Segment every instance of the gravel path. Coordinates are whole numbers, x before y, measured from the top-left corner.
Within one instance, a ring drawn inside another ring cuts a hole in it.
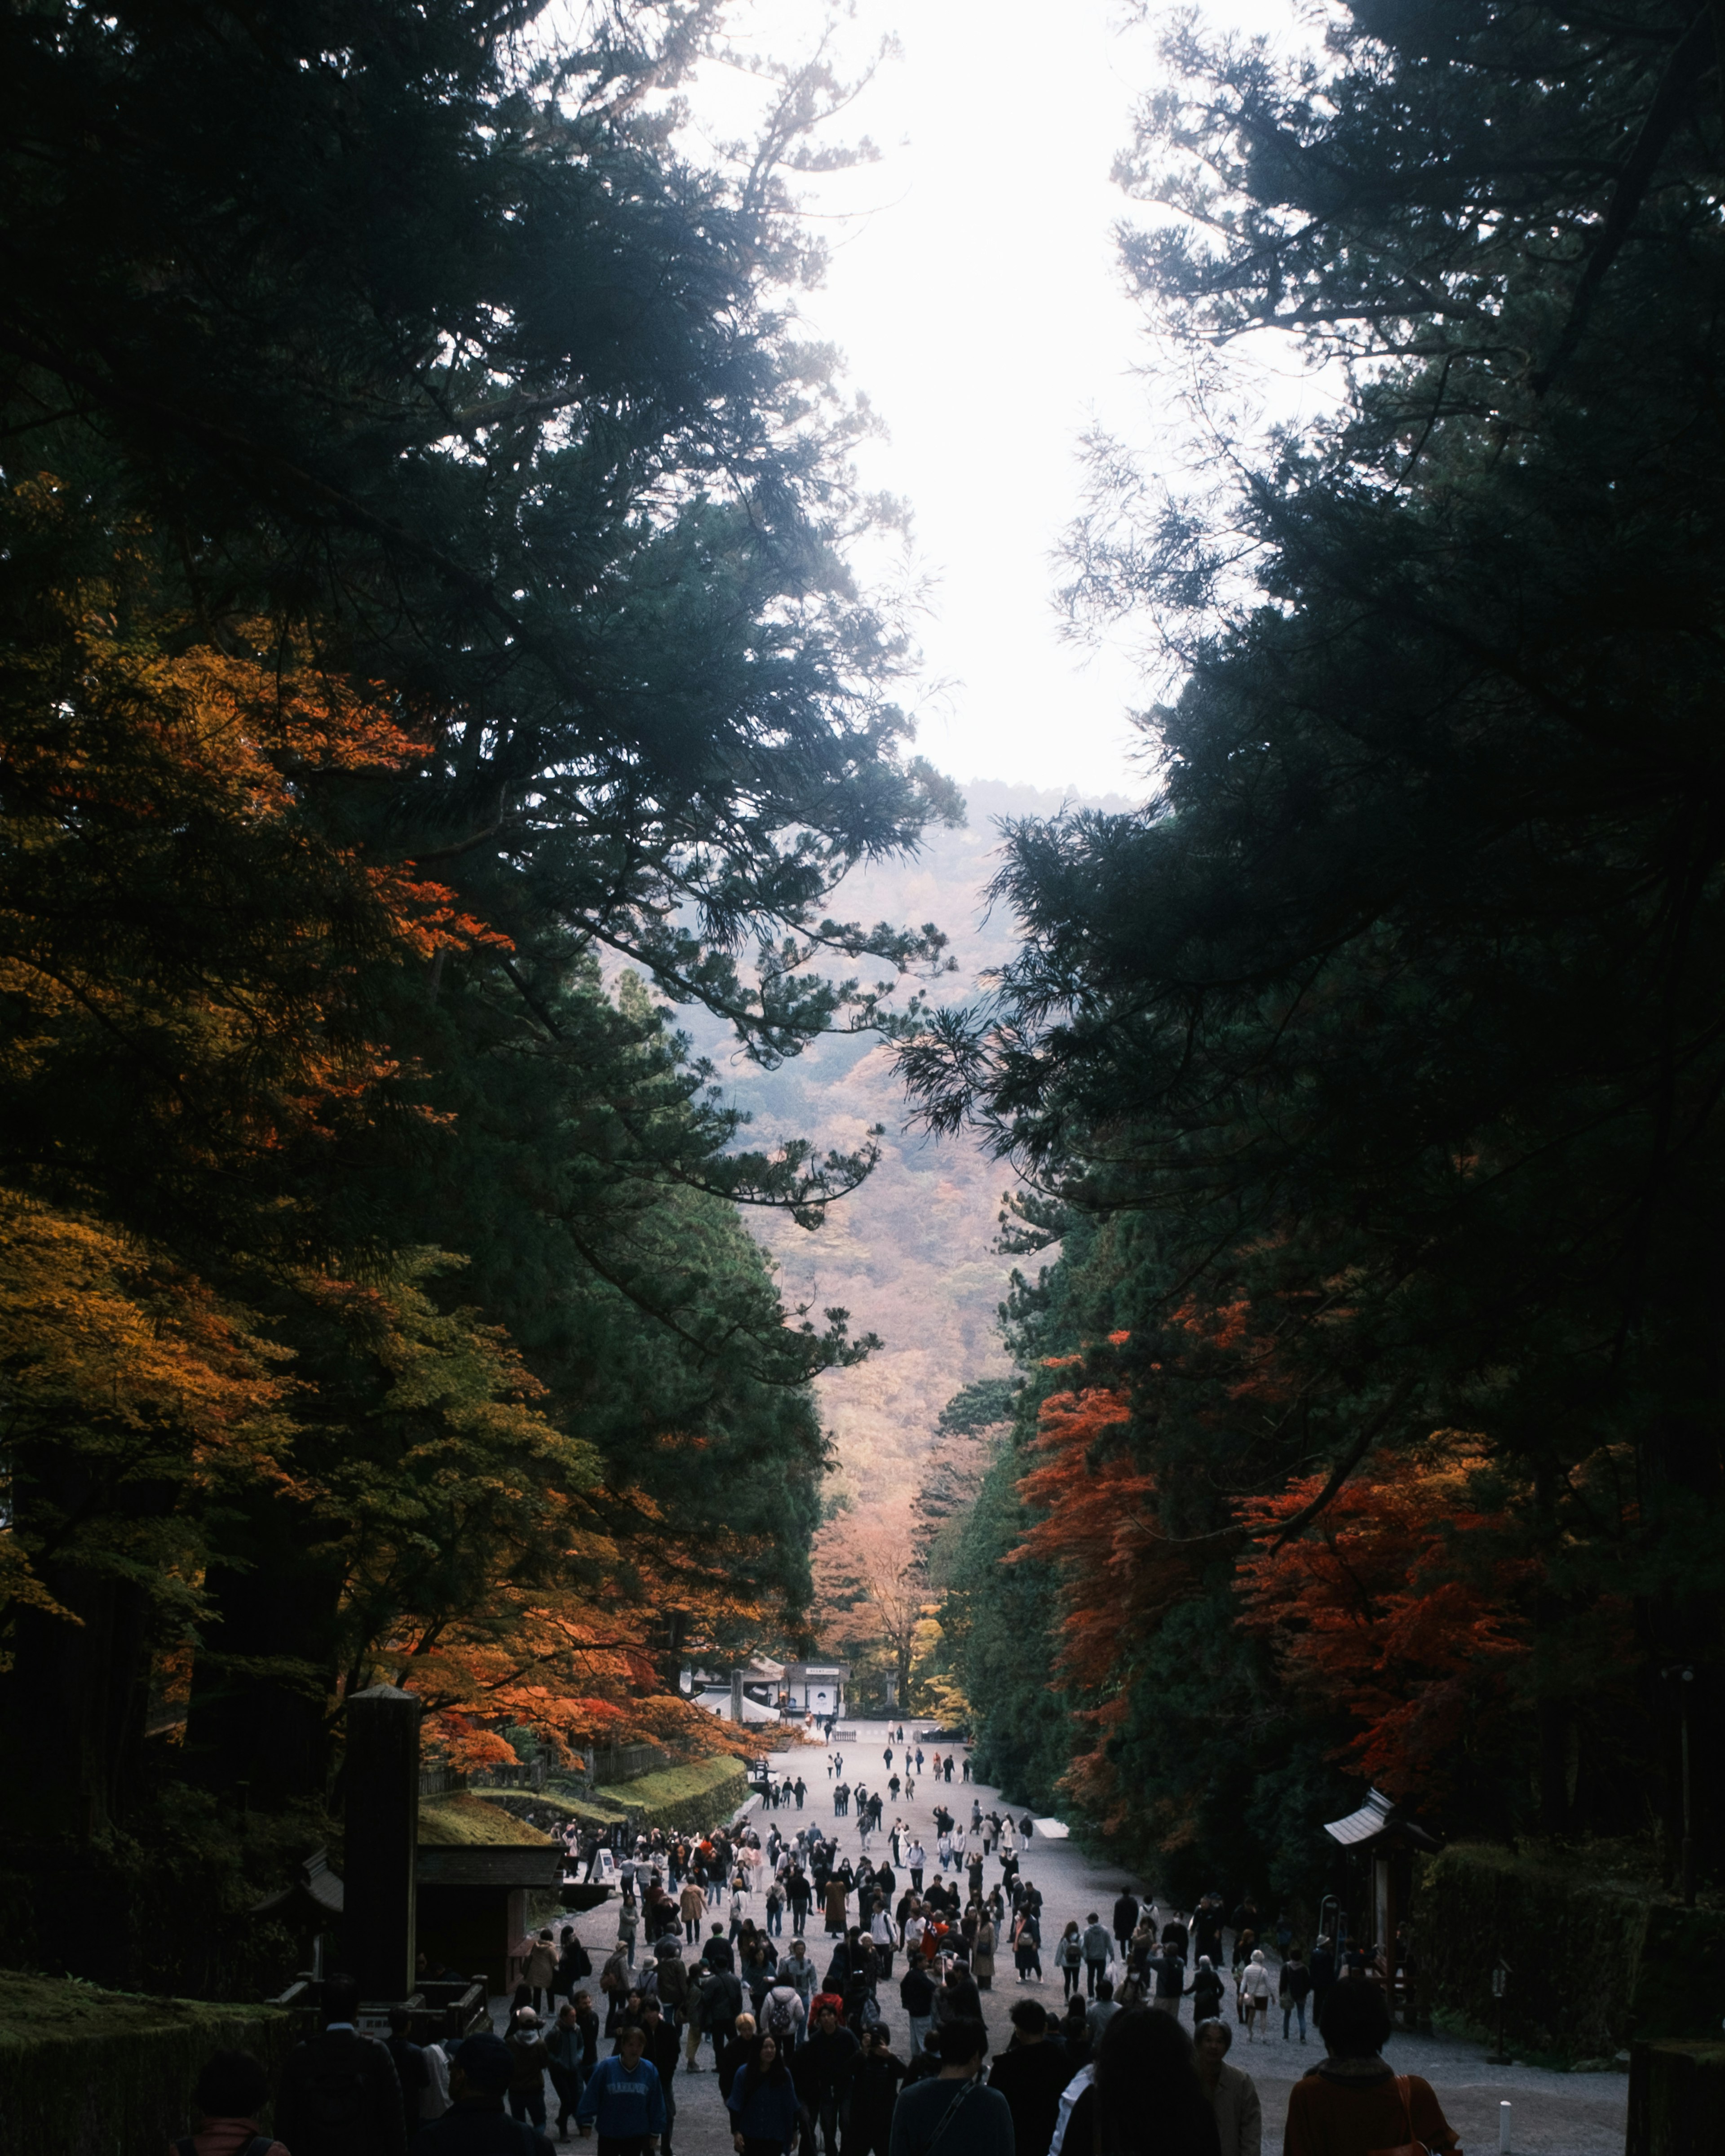
[[[1573,2075],[1522,2066],[1488,2066],[1481,2046],[1457,2040],[1396,2033],[1386,2054],[1399,2070],[1423,2074],[1436,2090],[1448,2117],[1471,2156],[1492,2156],[1497,2147],[1499,2103],[1511,2102],[1515,2156],[1621,2156],[1625,2140],[1628,2076],[1618,2074]],[[1033,1838],[1021,1856],[1020,1874],[1040,1887],[1044,1898],[1045,1979],[1020,1985],[1007,1950],[997,1954],[995,1987],[983,1996],[993,2049],[1004,2048],[1011,2034],[1006,2015],[1022,1991],[1059,2014],[1063,1987],[1050,1961],[1050,1947],[1069,1917],[1082,1921],[1096,1908],[1107,1924],[1114,1897],[1126,1883],[1142,1894],[1146,1882],[1090,1861],[1074,1842]],[[1322,2055],[1321,2043],[1281,2040],[1279,2012],[1272,2014],[1269,2039],[1248,2046],[1238,2031],[1230,2061],[1253,2074],[1263,2101],[1266,2156],[1281,2156],[1288,2090]],[[711,2072],[689,2076],[679,2070],[676,2156],[730,2156],[728,2124]],[[793,1756],[809,1787],[804,1814],[788,1809],[762,1815],[761,1827],[775,1819],[784,1831],[817,1820],[854,1861],[859,1853],[855,1818],[834,1820],[826,1751],[812,1749]],[[856,1739],[843,1745],[845,1779],[884,1788],[887,1771],[881,1758],[888,1724],[852,1722]],[[614,1942],[614,1902],[574,1920],[597,1969]],[[933,1851],[935,1784],[919,1777],[914,1799],[896,1808]],[[952,1784],[937,1794],[956,1815],[967,1819],[973,1796],[986,1810],[1000,1807],[999,1792],[986,1785],[961,1784],[956,1768]],[[896,1994],[902,1956],[882,1997],[882,2010],[903,2056],[904,2020]],[[811,1915],[811,1955],[823,1966],[829,1948]],[[998,1879],[998,1859],[989,1859],[987,1882]],[[875,1836],[871,1846],[878,1862],[885,1837]]]

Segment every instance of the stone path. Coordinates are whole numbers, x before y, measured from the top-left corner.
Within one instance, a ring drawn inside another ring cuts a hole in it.
[[[1429,2079],[1470,2156],[1495,2156],[1501,2101],[1511,2102],[1514,2156],[1621,2156],[1625,2140],[1628,2076],[1616,2074],[1572,2075],[1530,2066],[1486,2065],[1481,2046],[1445,2037],[1423,2038],[1398,2031],[1386,2054],[1398,2068]],[[1074,1842],[1033,1838],[1021,1856],[1020,1873],[1044,1895],[1044,1979],[1020,1985],[1008,1952],[997,1955],[995,1986],[983,1996],[993,2049],[1002,2050],[1011,2035],[1007,2017],[1014,1999],[1024,1992],[1058,2015],[1063,1987],[1049,1956],[1068,1917],[1083,1920],[1095,1908],[1108,1923],[1112,1901],[1124,1884],[1143,1894],[1147,1882],[1092,1862]],[[1276,2011],[1268,2040],[1248,2046],[1238,2030],[1230,2061],[1253,2074],[1264,2103],[1264,2156],[1281,2156],[1288,2090],[1322,2054],[1320,2042],[1282,2041]],[[729,2156],[728,2124],[711,2072],[690,2076],[679,2070],[676,2156]],[[760,1817],[761,1830],[775,1819],[785,1831],[816,1820],[855,1861],[860,1851],[855,1817],[835,1821],[824,1748],[792,1754],[809,1787],[804,1814],[787,1809]],[[967,1821],[973,1796],[988,1810],[1004,1808],[995,1789],[960,1782],[957,1768],[950,1790],[919,1777],[914,1799],[896,1808],[933,1851],[932,1812],[937,1800]],[[887,1774],[882,1758],[888,1724],[852,1722],[856,1741],[843,1745],[845,1779],[884,1788]],[[597,1969],[614,1943],[614,1902],[574,1920]],[[901,1954],[880,2003],[901,2056],[906,2031],[896,1994]],[[823,1968],[830,1947],[817,1927],[810,1953]],[[986,1879],[998,1879],[998,1859],[990,1858]],[[870,1845],[878,1862],[885,1837],[876,1835]],[[496,2001],[500,2023],[507,2001]]]

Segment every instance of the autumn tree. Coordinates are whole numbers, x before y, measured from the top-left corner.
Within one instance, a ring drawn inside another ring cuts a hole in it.
[[[791,295],[819,268],[782,174],[845,85],[791,70],[778,123],[745,172],[691,164],[679,149],[677,85],[717,32],[714,9],[607,8],[560,47],[523,10],[368,8],[33,10],[0,25],[9,281],[0,328],[7,450],[0,487],[0,989],[10,1022],[0,1075],[0,1181],[18,1283],[6,1352],[7,1813],[94,1897],[125,1889],[110,1830],[144,1832],[164,1782],[321,1803],[354,1683],[404,1675],[452,1744],[511,1719],[566,1744],[586,1728],[672,1726],[664,1676],[684,1642],[730,1650],[801,1634],[825,1453],[809,1380],[864,1351],[842,1312],[788,1312],[740,1209],[787,1206],[806,1223],[868,1169],[870,1152],[756,1147],[668,1023],[677,1002],[704,1001],[769,1062],[825,1027],[883,1025],[900,975],[940,956],[938,932],[832,919],[829,896],[852,863],[906,844],[957,798],[912,757],[891,685],[910,656],[901,624],[856,583],[845,549],[880,516],[848,464],[864,414],[795,330]],[[173,1758],[141,1742],[151,1681],[187,1707]]]

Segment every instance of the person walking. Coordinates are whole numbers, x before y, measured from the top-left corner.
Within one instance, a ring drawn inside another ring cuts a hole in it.
[[[1054,1952],[1054,1964],[1061,1973],[1064,1988],[1063,1995],[1069,2001],[1081,1989],[1083,1953],[1080,1928],[1076,1919],[1068,1922]]]
[[[1117,2015],[1096,2052],[1089,2086],[1079,2090],[1061,2125],[1057,2125],[1055,2145],[1072,2156],[1153,2148],[1157,2156],[1216,2156],[1216,2123],[1195,2067],[1191,2041],[1173,2018],[1143,2008]]]
[[[987,2032],[981,2020],[963,2016],[948,2021],[937,2032],[936,2047],[941,2063],[937,2073],[902,2090],[893,2114],[889,2156],[927,2156],[937,2142],[943,2156],[1014,2156],[1013,2115],[1005,2095],[983,2082],[987,2052]]]
[[[1164,1947],[1160,1953],[1150,1958],[1145,1966],[1153,1985],[1153,2003],[1156,2008],[1178,2019],[1186,1978],[1185,1963],[1170,1947]]]
[[[1100,1923],[1097,1913],[1093,1911],[1089,1914],[1081,1943],[1085,1971],[1086,1995],[1095,1999],[1106,1974],[1113,1956],[1113,1943],[1109,1930]]]
[[[1140,1902],[1129,1887],[1123,1887],[1113,1907],[1112,1916],[1113,1933],[1120,1960],[1126,1961],[1131,1941],[1140,1919]]]
[[[536,1938],[531,1941],[522,1969],[522,1981],[532,1988],[532,2005],[536,2011],[543,2013],[550,2011],[557,1972],[557,1953],[553,1932],[548,1928],[542,1929]]]
[[[850,2122],[845,2140],[845,2156],[889,2156],[891,2121],[899,2089],[908,2069],[891,2050],[891,2031],[885,2023],[877,2021],[866,2030],[852,2076],[850,2096]]]
[[[1331,1938],[1327,1936],[1319,1936],[1309,1961],[1312,2021],[1321,2035],[1327,1999],[1336,1981],[1336,1962]]]
[[[1224,1980],[1206,1953],[1200,1957],[1190,1986],[1194,2005],[1194,2026],[1219,2017],[1224,1993]]]
[[[764,1994],[757,2018],[762,2032],[773,2037],[782,2056],[788,2061],[807,2030],[807,2005],[798,1988],[780,1971],[778,1979]]]
[[[1300,1945],[1296,1941],[1281,1965],[1278,1979],[1278,1999],[1282,2008],[1284,2041],[1288,2041],[1290,2018],[1297,2017],[1300,2042],[1306,2043],[1306,2002],[1312,1988],[1311,1974],[1303,1959]]]
[[[530,2005],[519,2009],[506,2041],[511,2052],[511,2072],[508,2092],[509,2110],[513,2119],[529,2121],[542,2132],[546,2123],[544,2081],[550,2061],[536,2010]]]
[[[548,2071],[558,2100],[557,2133],[566,2138],[569,2122],[576,2116],[584,2079],[585,2044],[575,2006],[571,2002],[561,2007],[556,2023],[545,2039]]]
[[[678,1897],[678,1909],[683,1927],[685,1943],[692,1946],[699,1943],[701,1922],[705,1912],[706,1903],[704,1888],[691,1873],[684,1884]]]
[[[643,2000],[640,2022],[645,2035],[644,2057],[658,2072],[665,2112],[665,2123],[662,2139],[662,2156],[671,2156],[677,2112],[674,2080],[680,2056],[678,2036],[663,2014],[660,2002],[654,1996]]]
[[[817,2012],[815,2027],[797,2054],[793,2066],[798,2089],[821,2137],[826,2156],[839,2156],[841,2115],[860,2047],[854,2033],[840,2025],[837,2007],[827,2002]]]
[[[996,1937],[994,1926],[985,1912],[978,1924],[971,1952],[971,1971],[979,1990],[991,1989],[994,1969]]]
[[[1224,2020],[1216,2019],[1200,2024],[1196,2034],[1196,2068],[1214,2114],[1220,2156],[1260,2156],[1262,2140],[1262,2103],[1250,2076],[1226,2062],[1232,2040],[1231,2030]]]
[[[1072,2073],[1060,2046],[1049,2041],[1049,2015],[1039,2002],[1020,1999],[1012,2008],[1009,2017],[1014,2032],[1006,2051],[995,2056],[988,2074],[988,2085],[1005,2096],[1013,2118],[1015,2156],[1046,2156],[1056,2123],[1061,2097]]]
[[[505,2098],[511,2077],[512,2061],[507,2041],[488,2031],[467,2037],[456,2046],[449,2061],[450,2107],[439,2119],[421,2127],[413,2143],[413,2156],[474,2156],[475,2151],[496,2152],[496,2156],[552,2156],[552,2142],[531,2124],[510,2119],[505,2113]]]
[[[787,2156],[798,2133],[799,2109],[797,2094],[784,2054],[771,2033],[762,2031],[750,2058],[739,2069],[726,2101],[732,2128],[732,2145],[738,2156]]]
[[[1262,1949],[1255,1949],[1241,1973],[1241,1989],[1245,2006],[1248,2041],[1260,2041],[1256,2031],[1263,2030],[1262,2041],[1267,2041],[1267,2024],[1272,1983]]]
[[[352,1977],[337,1974],[325,1979],[321,1995],[322,2031],[295,2045],[284,2066],[275,2110],[275,2128],[295,2156],[405,2156],[407,2140],[400,2087],[393,2062],[382,2042],[357,2032],[358,1987]]]
[[[645,2057],[646,2031],[638,2023],[630,2023],[619,2032],[615,2053],[602,2061],[583,2089],[578,2108],[578,2126],[583,2135],[597,2127],[599,2156],[642,2156],[649,2143],[656,2145],[665,2132],[667,2119],[663,2092],[656,2069]]]
[[[927,1851],[919,1835],[914,1835],[906,1855],[906,1861],[910,1871],[912,1892],[920,1895],[923,1892],[925,1872],[927,1862]]]
[[[402,2096],[405,2133],[410,2143],[422,2120],[424,2101],[434,2083],[424,2049],[411,2041],[412,2015],[403,2006],[391,2007],[388,2016],[391,2034],[384,2041],[395,2067]]]
[[[937,1988],[921,1953],[911,1953],[899,1989],[900,1999],[907,2018],[907,2050],[912,2061],[922,2051],[932,2020]]]
[[[1429,2082],[1415,2074],[1398,2076],[1380,2054],[1393,2027],[1389,2002],[1380,1985],[1368,1979],[1352,1979],[1336,1984],[1326,2003],[1322,2030],[1327,2056],[1294,2085],[1290,2095],[1284,2137],[1285,2156],[1363,2156],[1418,2143],[1431,2152],[1457,2152],[1460,2145]]]

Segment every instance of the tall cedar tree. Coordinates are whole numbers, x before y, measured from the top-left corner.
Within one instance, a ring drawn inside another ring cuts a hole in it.
[[[1362,1462],[1450,1425],[1471,1430],[1517,1486],[1542,1585],[1530,1609],[1533,1755],[1497,1782],[1492,1823],[1525,1825],[1529,1781],[1544,1826],[1633,1827],[1649,1758],[1673,1847],[1679,1803],[1673,1663],[1694,1664],[1699,1846],[1716,1849],[1722,1779],[1721,1199],[1725,1196],[1720,696],[1722,139],[1717,10],[1649,0],[1605,9],[1471,0],[1355,0],[1309,65],[1183,25],[1170,39],[1176,85],[1146,103],[1120,177],[1164,216],[1123,238],[1131,275],[1209,392],[1234,341],[1268,330],[1336,364],[1347,391],[1334,423],[1252,449],[1221,440],[1214,495],[1160,498],[1118,451],[1098,446],[1096,500],[1073,540],[1070,601],[1081,618],[1152,610],[1185,684],[1145,721],[1159,784],[1142,812],[1019,826],[999,886],[1027,930],[993,1009],[945,1014],[908,1052],[909,1074],[937,1126],[974,1117],[1084,1205],[1142,1222],[1112,1317],[1147,1361],[1182,1307],[1250,1312],[1242,1355],[1273,1336],[1286,1404],[1208,1424],[1235,1495],[1265,1497],[1316,1473],[1312,1524]],[[1571,1655],[1574,1622],[1606,1589],[1624,1595],[1618,1634]],[[1169,1419],[1140,1409],[1145,1460],[1166,1494]]]
[[[14,10],[0,29],[8,281],[0,305],[0,398],[5,402],[4,721],[7,1291],[102,1309],[81,1380],[54,1328],[8,1322],[7,1803],[23,1833],[102,1839],[148,1803],[142,1738],[150,1678],[189,1698],[183,1771],[285,1797],[325,1793],[344,1687],[373,1670],[413,1682],[467,1730],[506,1713],[560,1742],[620,1721],[691,1639],[797,1625],[824,1454],[808,1378],[854,1353],[843,1313],[786,1313],[736,1204],[789,1205],[808,1221],[869,1159],[748,1151],[653,998],[702,998],[769,1061],[826,1026],[878,1024],[896,973],[939,954],[940,937],[826,919],[835,882],[959,804],[906,750],[890,684],[906,657],[901,631],[852,582],[843,549],[877,515],[846,463],[863,417],[793,330],[788,294],[819,270],[778,173],[806,121],[843,93],[816,69],[795,80],[746,177],[693,169],[675,151],[676,82],[716,31],[713,8],[630,5],[596,14],[585,44],[552,49],[521,6],[156,7]]]

